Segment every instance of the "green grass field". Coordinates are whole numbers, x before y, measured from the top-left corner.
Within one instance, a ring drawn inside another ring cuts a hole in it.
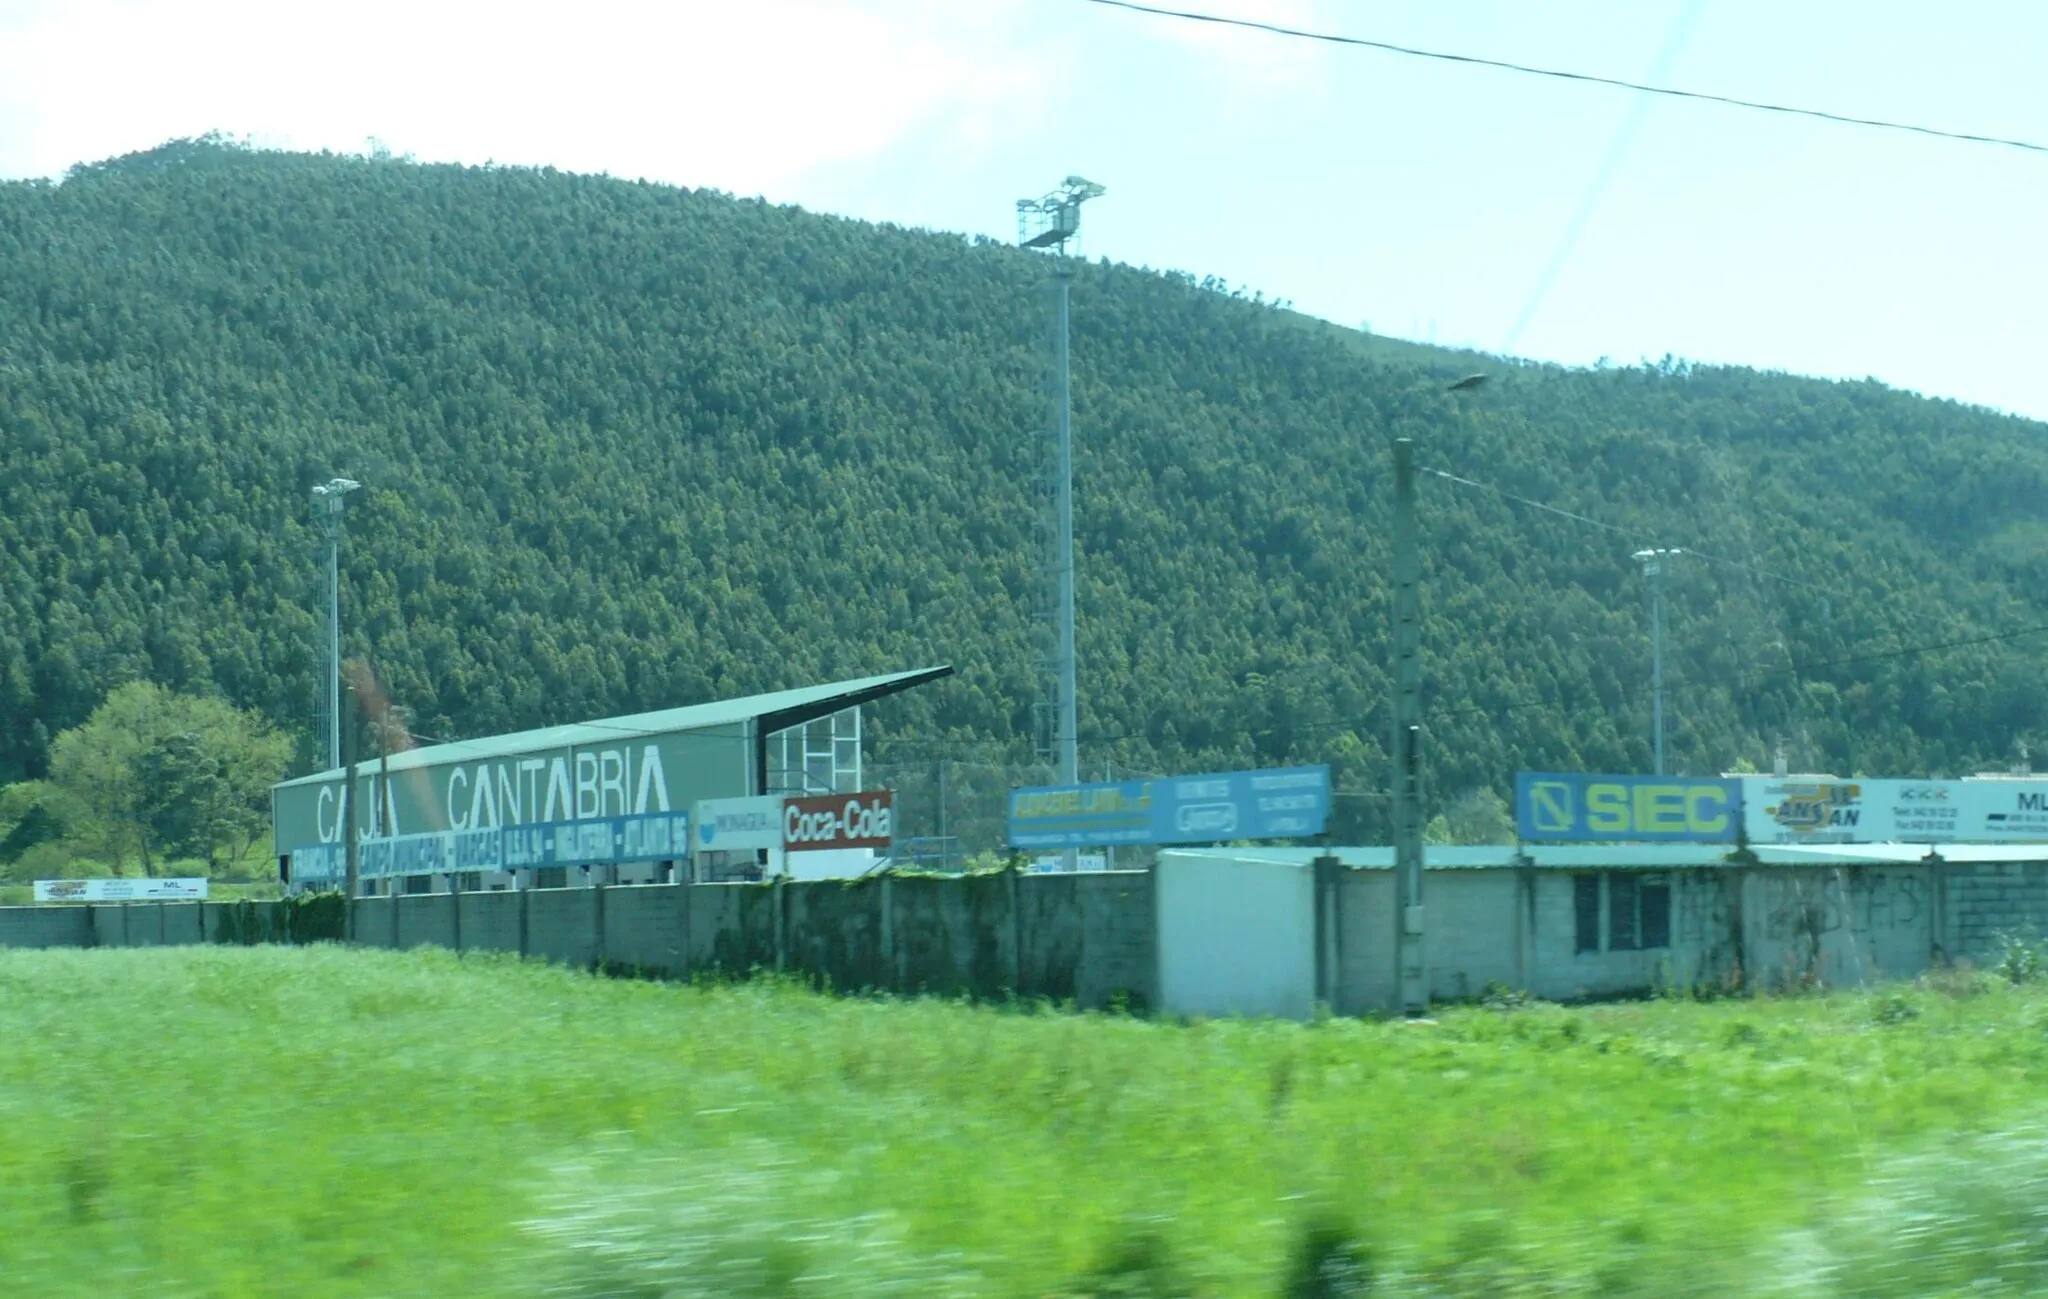
[[[2048,1289],[2048,1136],[2048,992],[1979,976],[1928,988],[1794,1000],[1455,1010],[1433,1023],[1171,1023],[916,1001],[833,1000],[779,984],[689,987],[611,980],[501,960],[319,948],[0,952],[0,1295],[198,1296],[1345,1295],[2021,1295]]]

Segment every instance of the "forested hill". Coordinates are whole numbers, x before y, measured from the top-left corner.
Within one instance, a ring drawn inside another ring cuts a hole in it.
[[[322,576],[308,487],[340,472],[367,484],[348,525],[347,634],[430,736],[462,736],[948,660],[960,675],[877,713],[879,752],[1020,753],[1032,733],[1045,339],[1041,259],[998,245],[842,220],[708,193],[543,172],[249,152],[187,142],[0,193],[0,782],[40,773],[50,738],[130,678],[219,693],[309,737],[318,688]],[[1678,366],[1590,371],[1495,365],[1496,382],[1471,394],[1443,390],[1479,361],[1370,338],[1169,275],[1095,264],[1079,270],[1074,305],[1084,762],[1158,769],[1329,759],[1349,789],[1376,784],[1386,725],[1389,436],[1412,434],[1424,463],[1620,527],[1610,533],[1433,476],[1422,483],[1433,794],[1505,784],[1518,767],[1648,769],[1649,630],[1636,546],[1686,546],[1750,568],[1682,558],[1669,575],[1666,623],[1673,765],[1698,772],[1765,758],[1772,735],[1793,736],[1797,761],[1876,773],[1951,772],[2003,759],[2043,727],[2043,637],[1898,653],[2048,623],[2048,453],[2042,426],[1866,385]]]

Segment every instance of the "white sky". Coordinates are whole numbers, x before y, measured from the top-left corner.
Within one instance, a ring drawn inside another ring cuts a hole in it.
[[[545,164],[719,189],[900,224],[1014,236],[1014,201],[1078,172],[1110,187],[1085,217],[1088,252],[1133,263],[1219,275],[1348,325],[1498,351],[1536,297],[1516,352],[1571,363],[1678,356],[1887,383],[2048,418],[2048,155],[1941,142],[1631,94],[1135,15],[1075,0],[582,0],[581,4],[413,0],[0,0],[0,177],[34,176],[212,130],[274,146],[361,152],[371,139],[424,160]],[[1983,0],[1557,0],[1187,0],[1180,6],[1639,80],[1664,61],[1672,85],[2048,142],[2048,4]],[[1589,214],[1546,293],[1535,293],[1581,210]]]

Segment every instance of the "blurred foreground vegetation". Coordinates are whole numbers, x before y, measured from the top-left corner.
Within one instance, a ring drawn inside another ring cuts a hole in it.
[[[1179,1023],[919,1001],[833,999],[775,983],[691,987],[613,980],[502,960],[312,948],[0,953],[0,1112],[10,1116],[0,1174],[0,1292],[28,1294],[667,1296],[2023,1295],[2048,1287],[2047,996],[2030,966],[1829,997],[1563,1008],[1504,999],[1421,1022]]]

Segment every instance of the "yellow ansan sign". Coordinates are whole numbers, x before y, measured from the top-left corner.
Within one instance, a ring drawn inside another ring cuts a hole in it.
[[[1125,790],[1116,787],[1074,788],[1018,793],[1012,815],[1018,820],[1083,815],[1097,815],[1122,813],[1147,814],[1151,806],[1150,787],[1148,783],[1135,798],[1125,798]]]

